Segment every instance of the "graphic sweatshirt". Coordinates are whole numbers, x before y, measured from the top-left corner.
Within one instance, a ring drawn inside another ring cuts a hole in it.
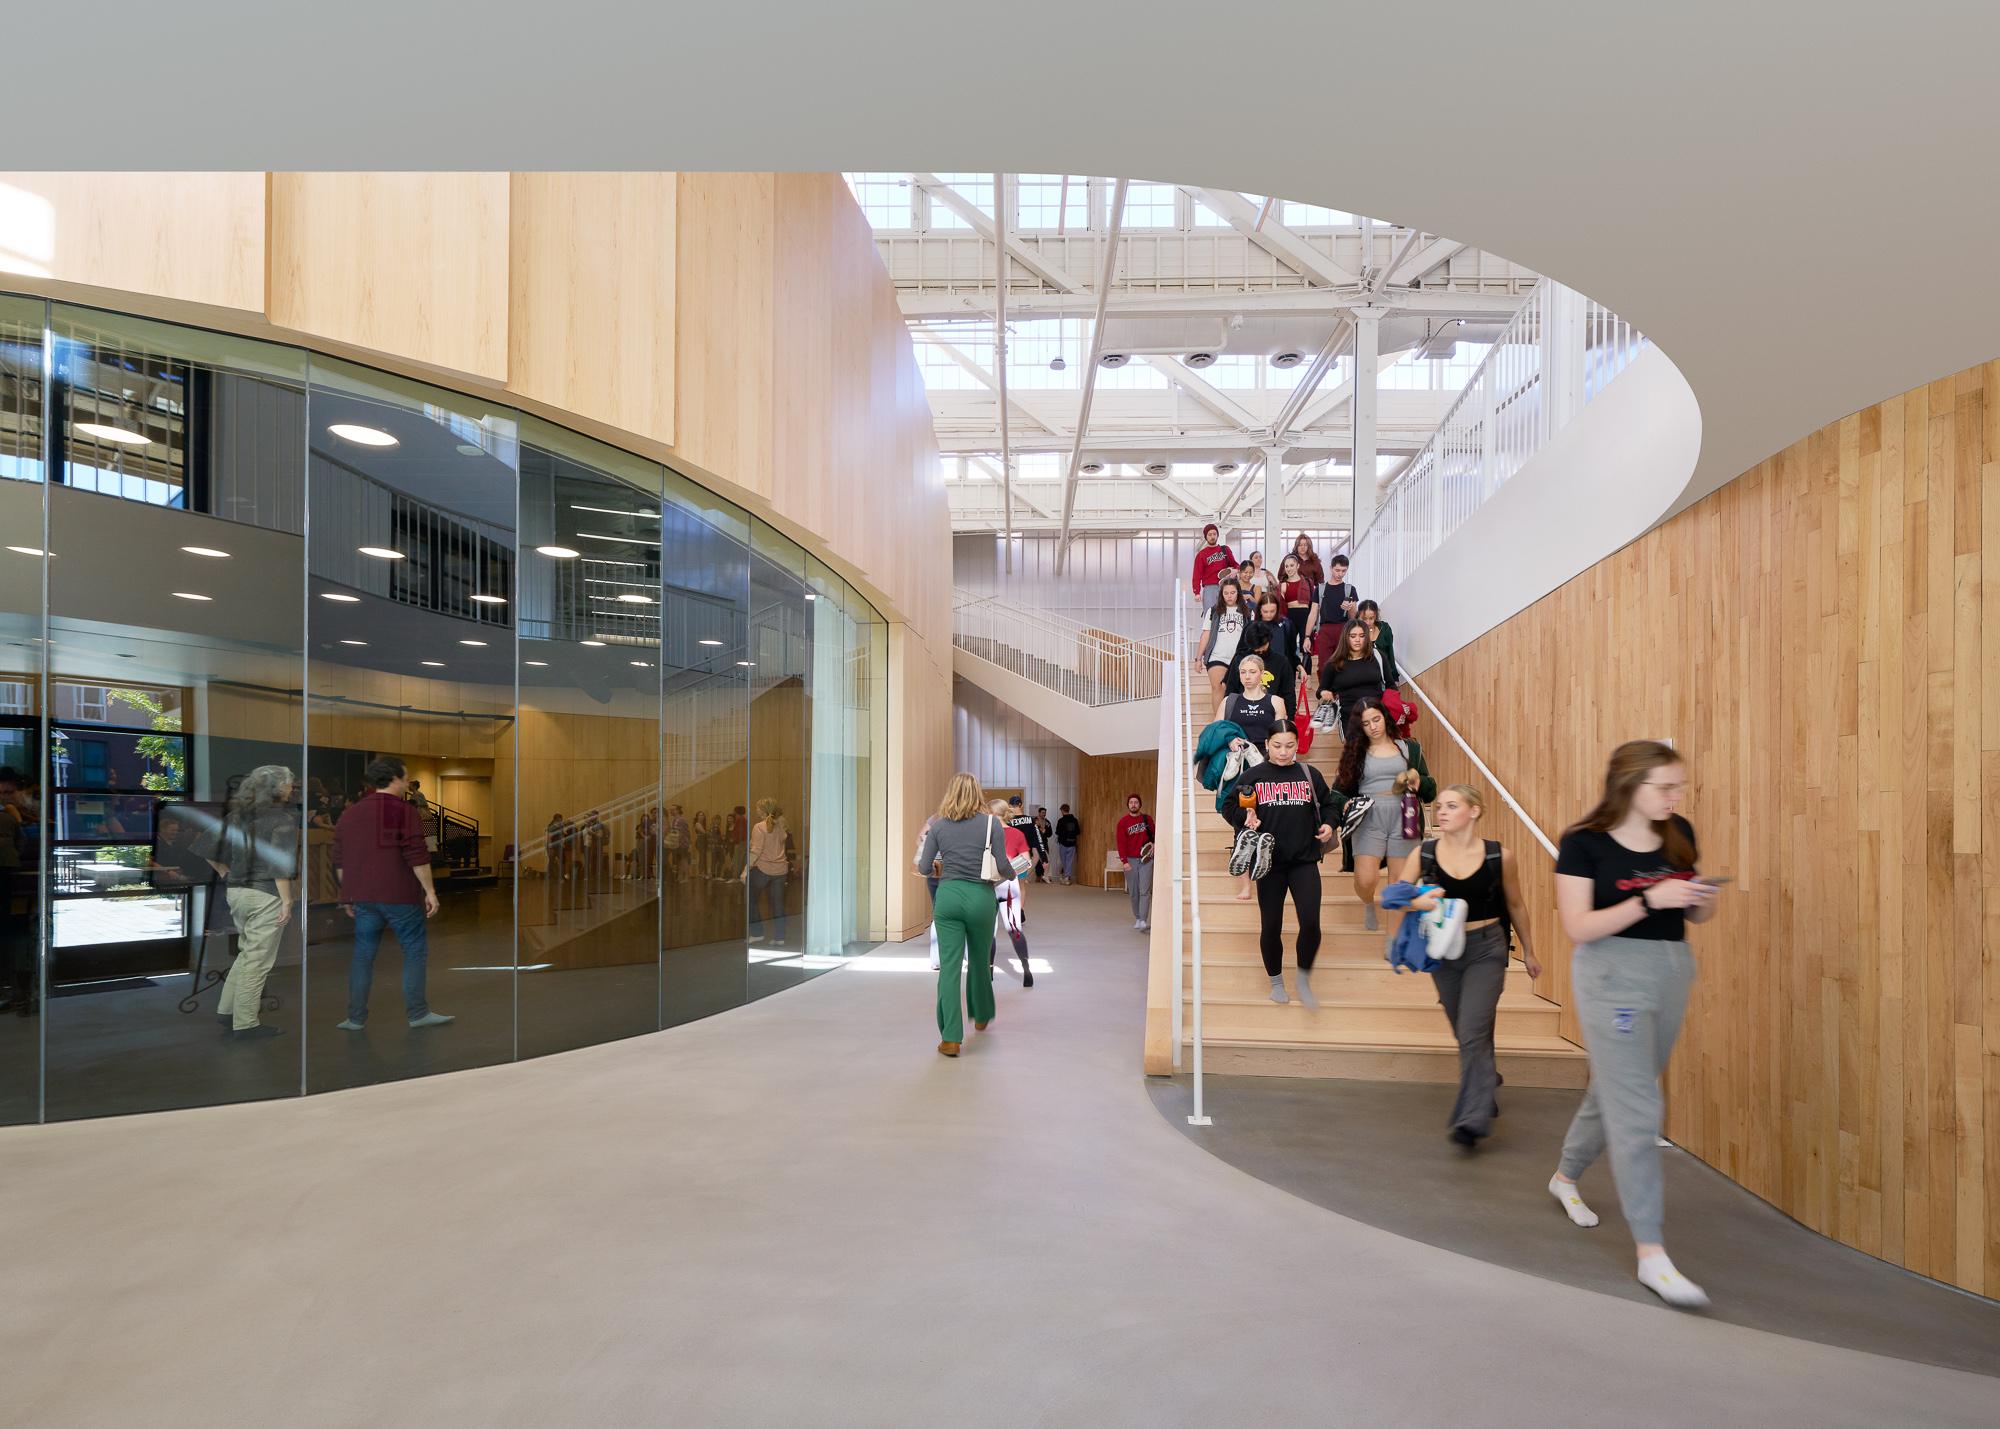
[[[1336,800],[1320,771],[1311,765],[1296,763],[1284,766],[1268,762],[1245,775],[1236,787],[1239,794],[1245,789],[1255,789],[1255,805],[1261,831],[1273,835],[1273,867],[1319,860],[1331,845],[1321,843],[1316,836],[1320,826],[1338,827]],[[1226,802],[1221,812],[1233,827],[1242,828],[1249,812],[1234,798]]]
[[[1153,843],[1155,838],[1154,820],[1148,814],[1121,814],[1117,829],[1117,850],[1122,859],[1128,862],[1137,861],[1146,845]]]
[[[1193,588],[1197,594],[1205,587],[1218,585],[1225,575],[1234,573],[1238,565],[1228,545],[1219,543],[1212,546],[1204,546],[1197,551],[1193,563]]]

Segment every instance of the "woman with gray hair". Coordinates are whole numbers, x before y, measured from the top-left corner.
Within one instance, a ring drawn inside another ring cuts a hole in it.
[[[286,766],[264,765],[245,776],[230,799],[222,825],[201,837],[196,848],[225,881],[225,899],[239,931],[237,955],[221,991],[217,1014],[231,1040],[250,1040],[280,1036],[282,1029],[261,1024],[259,1014],[264,988],[293,909],[298,865],[299,819],[293,800],[295,777]]]

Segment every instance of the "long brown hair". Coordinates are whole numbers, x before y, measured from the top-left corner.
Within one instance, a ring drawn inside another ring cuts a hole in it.
[[[1372,657],[1374,650],[1373,634],[1357,620],[1349,623],[1342,631],[1337,647],[1332,657],[1330,669],[1338,671],[1354,660],[1364,660]],[[1351,632],[1361,630],[1364,637],[1364,649],[1358,656],[1352,653],[1350,643]]]
[[[1362,719],[1370,708],[1382,713],[1386,735],[1392,742],[1396,741],[1395,725],[1379,698],[1370,696],[1357,701],[1350,712],[1335,783],[1337,789],[1350,792],[1359,791],[1370,740],[1362,731]]]
[[[1614,748],[1606,769],[1602,798],[1590,812],[1564,832],[1592,831],[1609,832],[1623,822],[1630,812],[1634,795],[1649,773],[1658,768],[1685,764],[1681,755],[1671,746],[1655,740],[1630,740]],[[1663,852],[1669,863],[1680,868],[1692,868],[1696,853],[1679,820],[1672,817],[1652,825],[1663,841]]]

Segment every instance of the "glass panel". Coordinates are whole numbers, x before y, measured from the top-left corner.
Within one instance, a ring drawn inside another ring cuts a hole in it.
[[[659,1026],[661,565],[660,468],[529,418],[522,445],[518,809],[522,841],[519,865],[520,1055],[530,1056],[654,1030]]]
[[[0,1124],[36,1121],[41,1109],[40,1043],[41,851],[44,846],[39,789],[40,748],[44,486],[43,482],[44,304],[0,296],[0,548],[0,659]]]
[[[48,487],[50,664],[45,774],[49,850],[47,1117],[55,1119],[298,1094],[303,992],[298,920],[291,912],[300,818],[296,771],[302,744],[302,596],[305,357],[292,349],[57,305],[52,314],[55,482]],[[234,861],[227,844],[239,829],[255,860]]]
[[[753,520],[750,577],[750,820],[746,881],[750,965],[749,996],[754,999],[793,985],[805,977],[806,928],[802,925],[807,903],[810,816],[811,704],[810,635],[802,550],[765,523]]]
[[[509,410],[338,361],[314,357],[310,397],[309,754],[312,1024],[308,1090],[352,1086],[508,1060],[515,1054],[515,890],[503,864],[516,838],[514,807],[517,417]],[[453,1022],[416,1026],[434,1013]]]
[[[747,644],[749,579],[748,522],[743,514],[669,473],[662,525],[663,613],[662,669],[663,801],[660,833],[664,890],[662,1019],[669,1026],[740,1005],[747,994],[744,907],[744,852],[749,820],[747,792],[749,654]]]

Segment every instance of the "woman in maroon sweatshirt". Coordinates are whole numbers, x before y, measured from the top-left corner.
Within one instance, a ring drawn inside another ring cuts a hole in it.
[[[1197,597],[1202,597],[1206,589],[1217,585],[1236,569],[1236,563],[1229,546],[1219,543],[1219,528],[1212,522],[1204,527],[1204,544],[1196,553],[1193,564],[1192,588]]]

